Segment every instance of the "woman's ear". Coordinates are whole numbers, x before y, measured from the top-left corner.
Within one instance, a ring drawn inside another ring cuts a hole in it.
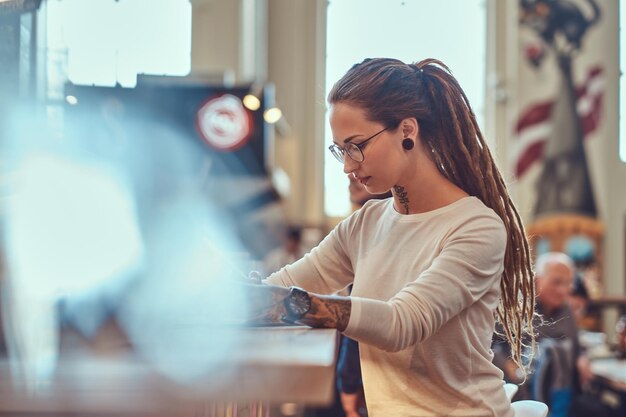
[[[408,138],[416,140],[419,134],[419,124],[415,118],[408,118],[401,121],[400,123],[401,131],[402,129],[403,138]]]

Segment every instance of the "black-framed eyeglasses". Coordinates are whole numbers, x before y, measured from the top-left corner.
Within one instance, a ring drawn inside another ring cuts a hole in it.
[[[364,162],[364,155],[362,149],[365,144],[369,141],[373,139],[383,132],[389,129],[386,127],[373,135],[362,141],[358,143],[348,142],[342,147],[334,143],[328,148],[333,155],[340,163],[344,163],[346,154],[355,162]]]

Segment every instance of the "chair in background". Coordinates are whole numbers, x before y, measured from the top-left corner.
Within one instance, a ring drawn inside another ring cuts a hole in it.
[[[547,405],[541,402],[532,400],[521,400],[510,403],[513,409],[515,417],[546,417],[549,411]]]

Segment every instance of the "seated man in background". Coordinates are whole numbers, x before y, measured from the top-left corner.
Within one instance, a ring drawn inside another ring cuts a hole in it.
[[[582,387],[587,385],[591,378],[590,364],[578,342],[578,331],[575,316],[568,303],[575,276],[575,264],[565,253],[551,252],[539,256],[535,263],[536,310],[540,317],[535,324],[537,344],[533,366],[534,372],[527,376],[527,382],[523,384],[516,399],[528,398],[544,402],[550,407],[550,417],[568,416],[576,394],[580,393]],[[494,363],[504,371],[506,381],[518,384],[523,383],[523,375],[510,358],[510,348],[503,342],[495,339],[493,348],[494,352]]]

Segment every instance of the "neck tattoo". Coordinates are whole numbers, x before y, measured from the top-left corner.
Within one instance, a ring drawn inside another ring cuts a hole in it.
[[[409,201],[408,194],[403,186],[396,186],[395,185],[394,190],[399,199],[399,203],[403,205],[405,210],[405,214],[409,214]]]

